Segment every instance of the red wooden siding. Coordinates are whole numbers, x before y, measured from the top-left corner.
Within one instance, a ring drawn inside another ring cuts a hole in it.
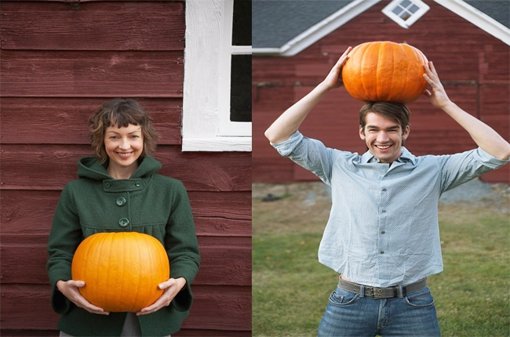
[[[253,61],[253,136],[253,181],[258,182],[286,182],[317,179],[277,154],[264,137],[263,132],[277,116],[321,81],[346,48],[366,41],[389,40],[408,43],[422,50],[429,59],[433,61],[449,95],[455,102],[469,112],[488,123],[506,139],[510,139],[510,50],[507,45],[436,3],[428,2],[431,10],[408,30],[402,28],[380,12],[387,2],[383,1],[293,57],[254,56]],[[357,115],[362,103],[354,100],[342,88],[329,94],[303,124],[302,131],[312,137],[317,137],[330,146],[352,151],[364,152],[365,148],[357,133],[358,124]],[[411,119],[411,133],[406,145],[415,155],[452,153],[470,149],[476,146],[467,133],[444,113],[433,108],[424,96],[408,106],[413,112]],[[510,182],[510,165],[486,174],[481,178],[488,182]]]
[[[0,160],[2,164],[0,176],[0,223],[1,289],[0,336],[55,336],[57,318],[50,308],[50,290],[45,269],[47,237],[60,191],[66,182],[76,177],[76,162],[80,157],[91,154],[87,129],[87,119],[103,101],[112,97],[136,97],[152,116],[161,138],[156,156],[164,165],[162,173],[182,180],[188,189],[196,222],[202,256],[202,265],[194,285],[195,300],[190,316],[177,336],[250,336],[251,325],[251,155],[247,153],[181,153],[181,125],[184,60],[185,1],[98,1],[88,2],[2,1],[1,6],[1,93]]]

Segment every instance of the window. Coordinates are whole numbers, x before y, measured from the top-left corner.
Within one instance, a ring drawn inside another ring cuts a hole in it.
[[[225,78],[220,85],[223,86],[222,94],[223,106],[221,110],[219,133],[220,136],[230,136],[249,135],[251,132],[251,17],[251,0],[231,0],[225,2],[225,8],[226,16],[224,37],[228,40],[225,44],[225,52],[224,61],[229,63],[225,65]]]
[[[407,29],[429,10],[429,6],[424,3],[420,0],[394,0],[381,11],[402,27]]]
[[[183,108],[182,151],[251,151],[251,0],[186,0],[186,23],[185,74],[183,98]]]

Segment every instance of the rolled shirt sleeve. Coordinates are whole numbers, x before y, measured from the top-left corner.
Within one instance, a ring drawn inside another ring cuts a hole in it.
[[[318,176],[321,180],[327,184],[330,184],[331,178],[334,150],[325,146],[321,141],[303,136],[298,130],[285,141],[272,145],[280,155],[287,157],[297,164]]]
[[[479,176],[487,172],[501,167],[510,162],[509,160],[501,160],[496,158],[480,148],[475,149],[451,155],[443,156],[439,156],[442,158],[441,173],[441,191],[443,192],[451,189]]]

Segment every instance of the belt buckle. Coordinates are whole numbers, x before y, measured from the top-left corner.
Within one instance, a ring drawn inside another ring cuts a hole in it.
[[[373,296],[375,299],[379,299],[384,298],[383,288],[382,290],[382,288],[378,288],[374,287],[373,290]]]

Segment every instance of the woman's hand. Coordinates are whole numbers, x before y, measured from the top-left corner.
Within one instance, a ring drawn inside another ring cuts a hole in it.
[[[431,88],[425,89],[425,94],[429,97],[433,106],[443,109],[451,102],[440,80],[432,61],[430,61],[425,65],[425,70],[424,77]]]
[[[352,47],[348,47],[340,57],[336,64],[333,67],[330,71],[327,76],[322,83],[328,90],[331,89],[340,87],[341,83],[341,74],[342,68],[349,56],[348,54],[352,49]]]
[[[79,289],[85,286],[85,282],[78,280],[69,280],[67,281],[59,280],[56,285],[59,291],[67,298],[77,306],[89,312],[94,314],[109,315],[109,312],[105,312],[102,308],[97,307],[89,302],[80,294]]]
[[[186,281],[183,277],[175,279],[171,278],[168,280],[158,285],[159,289],[164,290],[164,292],[156,302],[149,306],[145,308],[141,309],[142,310],[136,314],[139,315],[145,315],[153,313],[159,310],[164,307],[169,306],[172,301],[185,285]]]

